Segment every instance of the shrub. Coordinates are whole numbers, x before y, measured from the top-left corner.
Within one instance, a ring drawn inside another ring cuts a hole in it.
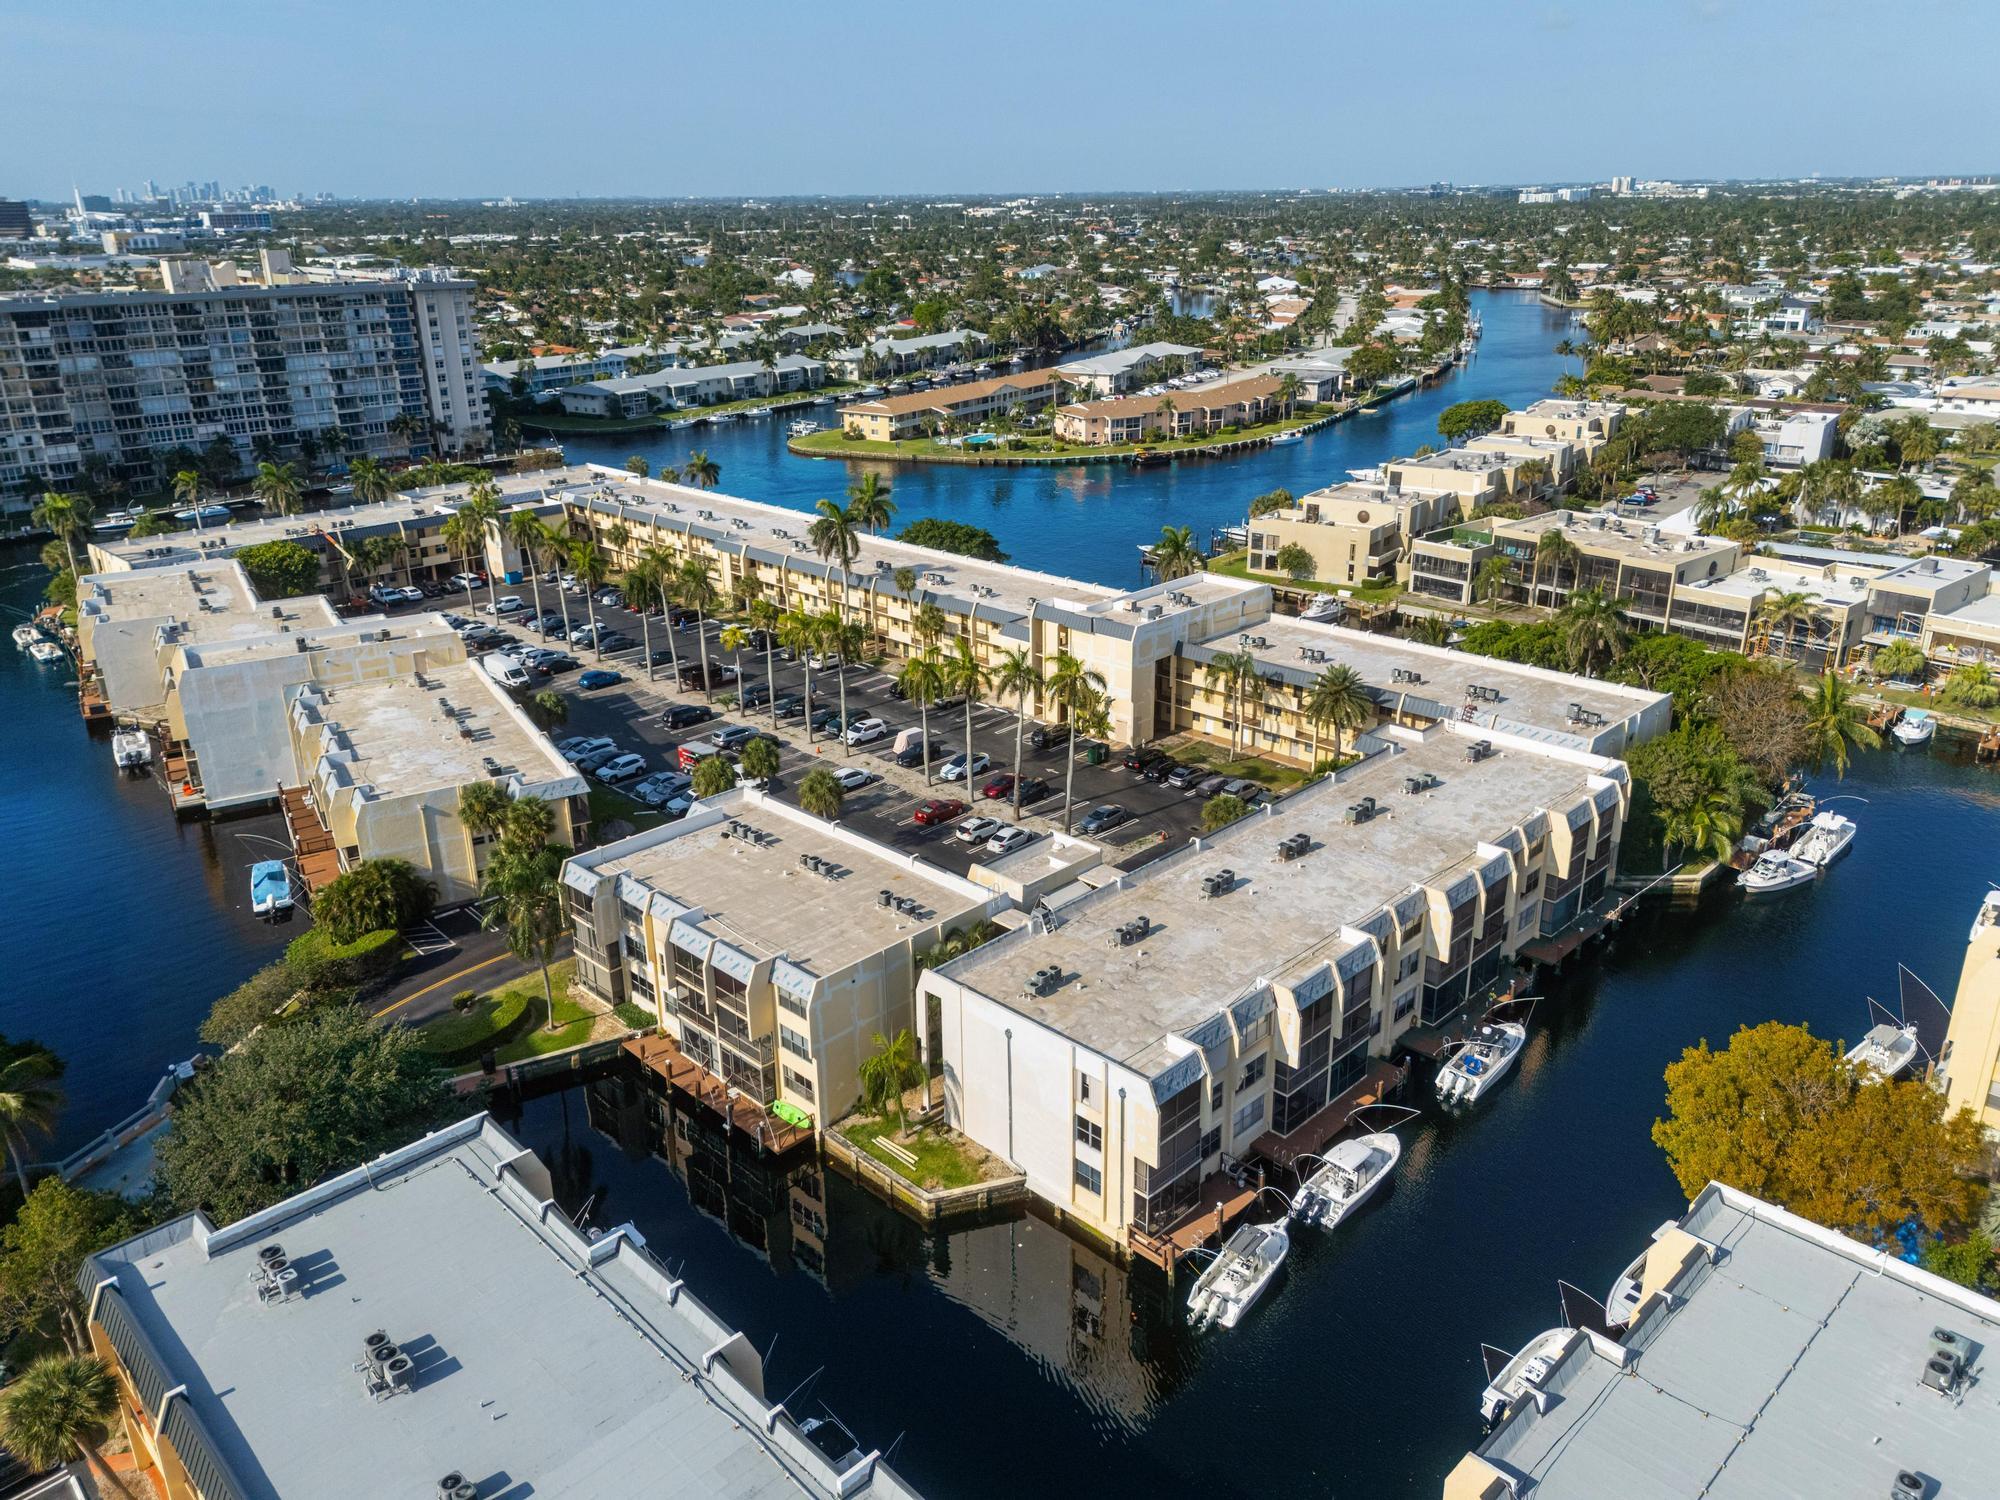
[[[301,987],[289,964],[282,959],[259,969],[235,989],[216,1001],[199,1032],[203,1040],[221,1047],[232,1046],[269,1021],[298,995]]]
[[[456,993],[452,998],[451,1002],[454,1010],[461,1012],[467,1011],[477,1002],[478,996],[476,991],[468,989]]]
[[[393,929],[381,929],[364,934],[351,943],[337,943],[326,928],[314,927],[287,946],[284,963],[297,988],[318,997],[341,988],[363,989],[380,981],[393,971],[401,957],[400,934]]]
[[[436,886],[421,877],[407,861],[390,858],[365,860],[329,883],[315,901],[313,912],[317,928],[327,930],[335,941],[351,941],[377,929],[406,927],[427,917],[436,899]]]

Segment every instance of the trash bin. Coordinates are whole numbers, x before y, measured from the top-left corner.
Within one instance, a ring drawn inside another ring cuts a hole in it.
[[[1086,748],[1084,756],[1086,764],[1094,766],[1102,764],[1107,756],[1107,746],[1093,743]]]

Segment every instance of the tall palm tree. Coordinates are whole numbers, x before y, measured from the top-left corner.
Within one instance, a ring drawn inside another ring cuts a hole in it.
[[[1204,668],[1205,685],[1212,691],[1219,691],[1230,705],[1230,744],[1232,759],[1239,753],[1239,740],[1246,697],[1253,682],[1262,683],[1260,664],[1248,649],[1217,653]]]
[[[52,1053],[39,1049],[22,1053],[0,1068],[0,1138],[4,1138],[7,1154],[24,1198],[30,1189],[25,1167],[26,1142],[30,1134],[50,1134],[63,1102],[63,1093],[56,1081],[61,1065]]]
[[[720,467],[704,450],[690,451],[688,463],[680,469],[683,482],[692,487],[705,490],[719,485]]]
[[[969,792],[971,787],[973,750],[973,712],[979,695],[986,685],[987,674],[977,657],[968,637],[960,636],[954,640],[952,650],[943,658],[942,667],[948,695],[963,696],[964,704],[966,785]]]
[[[508,950],[517,958],[538,965],[544,987],[548,1029],[555,1030],[556,1022],[549,969],[571,925],[563,908],[559,871],[568,851],[559,847],[521,842],[505,836],[488,862],[481,888],[493,900],[489,918],[504,926]]]
[[[1763,628],[1766,654],[1775,654],[1773,641],[1781,637],[1786,647],[1790,646],[1794,633],[1802,629],[1809,629],[1815,618],[1815,604],[1820,596],[1812,592],[1769,589],[1763,596],[1755,612],[1755,622]]]
[[[1064,796],[1063,831],[1069,833],[1073,793],[1073,784],[1076,756],[1076,738],[1081,732],[1081,722],[1087,711],[1098,705],[1108,690],[1108,683],[1102,674],[1085,666],[1080,659],[1065,651],[1057,653],[1051,662],[1047,685],[1050,696],[1062,709],[1071,728]]]
[[[1152,550],[1154,571],[1158,579],[1166,581],[1206,570],[1206,560],[1194,541],[1192,529],[1188,527],[1165,526]]]
[[[661,584],[657,564],[652,561],[652,549],[647,549],[625,572],[623,585],[628,601],[634,604],[640,620],[642,631],[642,657],[646,680],[650,682],[656,679],[650,642],[650,623],[652,615],[648,605],[648,595],[658,592]],[[671,620],[666,622],[670,639],[672,634]]]
[[[75,493],[45,492],[40,502],[34,507],[31,518],[34,524],[51,532],[63,543],[72,575],[80,577],[76,551],[76,540],[88,533],[94,518],[94,507],[87,496]]]
[[[1620,611],[1600,588],[1576,590],[1559,616],[1565,645],[1573,669],[1588,676],[1600,661],[1607,665],[1623,652],[1627,634]]]
[[[259,464],[252,488],[262,501],[280,515],[289,516],[298,506],[302,492],[302,484],[296,469],[288,463],[266,461]]]
[[[990,673],[990,687],[997,697],[1014,697],[1016,704],[1016,727],[1011,795],[1014,820],[1018,823],[1021,818],[1021,775],[1024,733],[1030,694],[1041,686],[1041,676],[1026,648],[1016,648],[1003,654]]]
[[[889,488],[878,473],[869,472],[848,489],[849,503],[846,513],[854,524],[865,528],[872,535],[891,524],[896,510],[895,503],[889,497]]]
[[[569,545],[570,568],[585,592],[591,643],[596,659],[601,662],[603,658],[600,633],[595,617],[595,600],[597,591],[609,576],[609,567],[603,551],[594,540],[587,537],[572,540]]]
[[[528,508],[522,507],[508,513],[502,525],[503,534],[520,554],[529,577],[537,621],[541,620],[543,609],[539,590],[541,569],[539,556],[545,532],[544,523]],[[369,460],[357,460],[357,465]]]
[[[678,583],[678,558],[661,547],[653,546],[643,551],[634,567],[628,574],[628,588],[644,586],[656,595],[668,638],[672,679],[677,686],[680,679],[677,640],[672,614]],[[635,584],[632,577],[636,572],[639,582]],[[641,613],[645,618],[645,608],[642,600]],[[649,681],[651,676],[649,651]]]
[[[172,478],[172,496],[177,505],[198,511],[204,479],[200,471],[192,466],[177,471]]]
[[[1315,678],[1307,690],[1302,711],[1313,732],[1312,763],[1316,770],[1320,762],[1318,738],[1322,730],[1331,728],[1334,735],[1334,759],[1341,755],[1341,736],[1349,731],[1359,731],[1373,721],[1375,703],[1358,671],[1344,664],[1327,667]]]
[[[928,729],[928,708],[945,695],[944,676],[935,651],[926,649],[907,660],[897,676],[896,681],[906,700],[917,703],[920,711],[924,779],[927,786],[932,780],[931,767],[934,761]]]
[[[713,578],[711,565],[704,557],[690,556],[680,562],[674,581],[674,594],[683,607],[694,610],[705,700],[712,700],[713,690],[706,648],[706,619],[721,600]]]
[[[777,606],[770,601],[759,598],[751,600],[748,609],[748,617],[751,625],[761,636],[765,655],[767,699],[771,719],[774,726],[777,722],[774,664],[777,626],[780,616]]]
[[[356,499],[366,503],[380,503],[394,498],[397,492],[394,481],[378,461],[372,457],[364,456],[355,460],[349,467],[349,479]]]
[[[812,739],[812,655],[816,649],[820,628],[817,618],[800,609],[794,609],[786,612],[778,621],[776,631],[779,644],[791,652],[802,665],[804,676],[804,713],[809,744]]]
[[[1851,685],[1829,671],[1818,679],[1808,700],[1805,742],[1817,768],[1832,760],[1838,777],[1844,779],[1850,744],[1866,748],[1880,748],[1880,735],[1868,725],[1863,708],[1854,699]]]
[[[107,1427],[120,1406],[118,1382],[107,1364],[95,1355],[51,1354],[36,1361],[0,1394],[0,1441],[38,1470],[58,1468],[79,1455],[93,1474],[101,1473],[126,1500],[132,1500],[132,1491],[98,1454],[94,1438]]]
[[[468,783],[460,788],[457,805],[457,812],[460,823],[477,843],[499,833],[504,828],[513,805],[513,798],[501,783],[488,780]]]
[[[858,530],[853,517],[836,502],[824,498],[815,503],[816,518],[808,529],[808,541],[822,561],[831,563],[838,569],[840,581],[839,612],[843,619],[847,616],[850,571],[860,548]]]

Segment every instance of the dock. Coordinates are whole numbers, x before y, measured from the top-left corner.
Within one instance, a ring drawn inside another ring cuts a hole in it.
[[[669,1036],[648,1034],[627,1038],[622,1044],[623,1050],[681,1094],[705,1107],[769,1154],[780,1155],[814,1138],[814,1132],[793,1125],[767,1112],[751,1098],[734,1089],[685,1054]]]

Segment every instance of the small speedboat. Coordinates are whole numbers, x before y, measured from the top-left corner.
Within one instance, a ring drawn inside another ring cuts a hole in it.
[[[1393,1133],[1381,1132],[1340,1142],[1327,1152],[1319,1169],[1303,1184],[1293,1204],[1290,1215],[1301,1222],[1331,1230],[1364,1203],[1390,1177],[1400,1157],[1401,1143]]]
[[[772,408],[768,406],[756,406],[743,411],[742,415],[746,418],[760,418],[770,416],[772,412]]]
[[[1758,857],[1754,864],[1739,877],[1739,887],[1749,896],[1771,895],[1810,883],[1818,873],[1816,867],[1779,850],[1767,850]]]
[[[1794,841],[1787,852],[1791,858],[1823,870],[1828,867],[1848,849],[1858,831],[1854,822],[1838,813],[1818,811],[1810,820],[1806,828]]]
[[[1526,1040],[1526,1027],[1517,1021],[1477,1025],[1439,1071],[1436,1087],[1439,1098],[1447,1104],[1474,1104],[1512,1068]]]
[[[210,503],[196,508],[192,507],[173,511],[174,519],[191,524],[199,522],[227,521],[232,513],[226,505]]]
[[[143,730],[127,729],[117,731],[110,737],[115,766],[122,770],[132,770],[142,768],[150,764],[152,757],[152,749],[149,737]]]
[[[1927,710],[1912,708],[1906,710],[1890,732],[1897,743],[1906,748],[1919,748],[1929,743],[1935,734],[1936,721]]]
[[[1562,1327],[1544,1331],[1510,1358],[1488,1346],[1482,1346],[1487,1358],[1489,1382],[1481,1396],[1480,1412],[1489,1426],[1497,1424],[1516,1401],[1540,1388],[1552,1373],[1573,1338],[1582,1336],[1572,1329]],[[1505,1360],[1495,1368],[1496,1358]]]
[[[1270,446],[1294,444],[1302,442],[1302,434],[1295,432],[1287,432],[1275,436],[1270,439]]]
[[[258,861],[251,869],[251,897],[253,909],[259,916],[273,916],[290,910],[293,905],[289,869],[283,860]]]
[[[1620,1274],[1614,1282],[1604,1305],[1608,1327],[1615,1328],[1626,1326],[1639,1309],[1645,1263],[1650,1250],[1650,1244]],[[1656,1241],[1667,1232],[1678,1227],[1678,1220],[1668,1220],[1653,1232],[1650,1241]]]
[[[12,628],[12,638],[14,643],[20,650],[31,651],[34,645],[42,640],[41,632],[32,624],[22,624]]]
[[[820,424],[816,421],[809,419],[796,419],[789,423],[788,430],[789,434],[794,437],[801,437],[813,434],[821,430]]]
[[[29,655],[34,661],[44,664],[52,664],[60,662],[64,659],[64,654],[60,646],[46,640],[37,640],[28,647]]]
[[[1858,1070],[1866,1070],[1890,1081],[1899,1078],[1915,1064],[1922,1052],[1916,1028],[1908,1025],[1899,1027],[1884,1022],[1874,1026],[1846,1054],[1848,1062]]]
[[[136,523],[137,517],[135,513],[129,510],[114,510],[107,513],[92,525],[93,533],[109,535],[128,530]]]
[[[1189,1304],[1192,1327],[1199,1329],[1212,1324],[1232,1329],[1264,1292],[1287,1256],[1290,1241],[1284,1218],[1269,1224],[1246,1224],[1233,1233],[1217,1257],[1196,1281]]]

